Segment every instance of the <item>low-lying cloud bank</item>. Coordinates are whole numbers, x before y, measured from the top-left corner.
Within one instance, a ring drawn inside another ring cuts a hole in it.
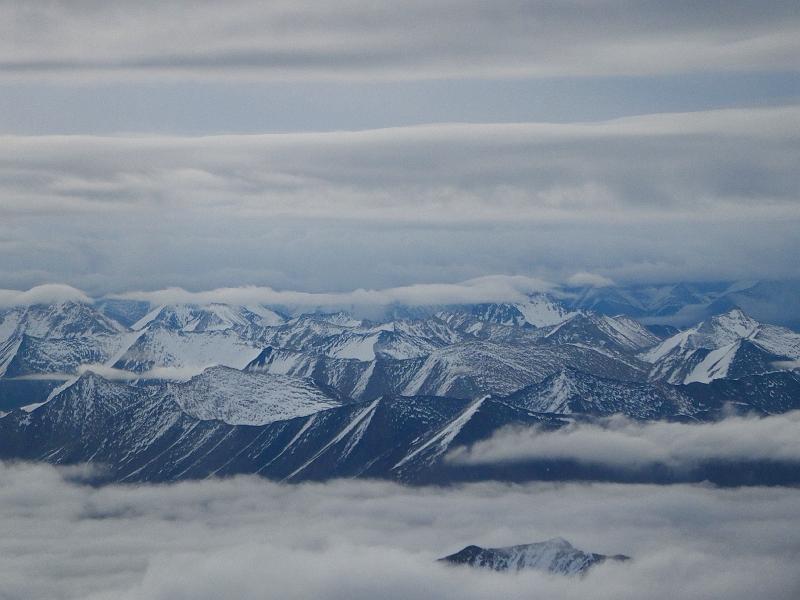
[[[546,432],[533,428],[501,430],[492,437],[469,448],[459,448],[449,454],[448,459],[453,464],[479,465],[547,460],[563,460],[622,469],[639,469],[659,464],[675,469],[690,469],[705,462],[734,461],[759,461],[800,462],[800,411],[765,417],[731,417],[717,422],[697,424],[662,422],[642,423],[615,416],[598,424],[572,424],[560,430]]]
[[[387,599],[429,598],[463,600],[497,597],[530,599],[532,589],[540,598],[620,600],[725,598],[731,600],[765,597],[772,600],[795,599],[800,586],[798,570],[800,518],[797,511],[800,490],[789,488],[718,489],[700,486],[524,485],[481,484],[443,489],[408,488],[389,483],[344,481],[286,486],[254,478],[180,483],[175,485],[89,488],[73,482],[84,474],[81,469],[58,470],[47,465],[0,465],[0,597],[10,599],[125,599],[130,600],[230,598]],[[530,572],[517,576],[448,568],[435,563],[435,559],[471,543],[494,546],[541,540],[558,534],[587,550],[632,555],[635,561],[624,565],[603,565],[585,579],[565,579]]]

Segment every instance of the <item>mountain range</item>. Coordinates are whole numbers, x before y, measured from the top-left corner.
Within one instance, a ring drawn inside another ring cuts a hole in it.
[[[0,312],[0,428],[0,456],[63,463],[93,462],[103,466],[102,478],[115,481],[157,481],[251,473],[290,482],[338,477],[378,477],[410,482],[446,481],[490,477],[553,477],[546,464],[527,474],[461,468],[446,461],[450,450],[486,439],[502,427],[521,426],[556,429],[574,420],[590,420],[620,414],[639,420],[708,421],[732,411],[769,415],[800,408],[800,334],[784,326],[762,323],[736,305],[683,328],[655,327],[642,316],[599,312],[601,293],[596,291],[567,298],[533,293],[527,303],[438,306],[404,311],[396,305],[387,320],[368,320],[348,311],[291,314],[282,307],[223,305],[150,305],[135,301],[107,300],[13,307]],[[695,305],[701,293],[686,286],[660,296],[659,311],[673,311],[680,298]],[[720,291],[706,290],[701,298],[719,304]]]

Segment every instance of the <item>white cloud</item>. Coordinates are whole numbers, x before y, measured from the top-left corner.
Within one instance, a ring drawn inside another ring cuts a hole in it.
[[[775,368],[781,370],[789,370],[800,369],[800,360],[796,360],[792,361],[777,361],[773,363]]]
[[[572,424],[560,430],[549,432],[532,429],[509,429],[498,432],[494,436],[471,447],[454,450],[448,457],[452,462],[466,464],[485,464],[542,460],[571,460],[584,463],[634,469],[660,464],[679,469],[692,467],[707,461],[755,461],[766,460],[800,462],[800,411],[760,418],[754,417],[731,417],[718,422],[695,424],[664,422],[640,423],[616,416],[599,424]]]
[[[25,306],[39,304],[49,304],[63,302],[74,302],[91,303],[92,301],[84,292],[68,285],[56,284],[44,284],[32,288],[26,291],[22,291],[5,289],[0,289],[0,308],[6,308],[20,306]]]
[[[69,379],[75,375],[68,374],[51,372],[53,373],[37,373],[8,378],[9,380],[32,381],[64,381]]]
[[[248,286],[223,288],[194,292],[178,288],[169,288],[152,291],[132,291],[119,294],[109,294],[108,299],[122,299],[148,302],[153,305],[188,304],[205,305],[219,303],[242,306],[263,304],[304,308],[340,308],[382,306],[397,304],[408,306],[423,306],[447,304],[466,304],[490,302],[524,302],[531,293],[555,291],[559,285],[536,278],[525,276],[491,275],[456,283],[427,283],[381,289],[358,289],[346,292],[309,292],[286,290],[276,290],[270,287]],[[0,290],[0,306],[16,306],[72,300],[94,302],[84,292],[68,286],[43,285],[27,291]],[[101,365],[85,365],[85,369],[93,370],[105,368]]]
[[[92,372],[106,379],[121,381],[131,381],[143,379],[151,379],[185,381],[201,373],[207,368],[213,365],[199,366],[167,367],[158,367],[142,372],[134,372],[116,368],[100,364],[83,364],[78,369],[78,376],[88,372]]]
[[[78,365],[75,373],[38,373],[9,378],[10,380],[33,381],[67,381],[91,371],[105,379],[116,381],[133,381],[145,379],[154,379],[174,381],[185,381],[201,373],[206,369],[215,365],[171,367],[155,367],[147,371],[135,372],[116,368],[102,364],[86,364]]]
[[[377,290],[359,289],[350,292],[330,293],[317,293],[294,291],[278,291],[268,287],[249,286],[234,288],[223,288],[199,292],[191,292],[178,288],[172,288],[148,292],[130,292],[110,296],[116,298],[147,301],[154,305],[163,304],[200,304],[223,303],[237,305],[259,304],[309,307],[325,307],[382,306],[396,304],[411,306],[468,303],[497,302],[521,302],[527,298],[527,294],[555,289],[556,285],[532,277],[496,275],[478,278],[459,283],[419,284]]]
[[[236,597],[245,600],[265,597],[323,599],[422,598],[469,600],[492,597],[529,598],[532,588],[543,598],[618,600],[722,597],[735,600],[758,596],[778,600],[795,598],[800,578],[797,572],[798,489],[791,488],[748,488],[725,490],[702,486],[649,486],[538,484],[518,486],[484,484],[443,488],[408,488],[389,483],[346,481],[285,486],[250,477],[169,485],[86,487],[70,482],[86,477],[82,469],[61,472],[44,465],[0,465],[0,596],[9,600],[42,598],[139,600]],[[635,561],[622,565],[604,565],[585,579],[565,579],[533,573],[511,576],[442,567],[434,559],[473,543],[492,547],[539,540],[561,535],[585,550],[632,555]]]

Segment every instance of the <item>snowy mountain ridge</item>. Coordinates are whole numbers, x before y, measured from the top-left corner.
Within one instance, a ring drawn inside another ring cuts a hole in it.
[[[564,301],[534,294],[526,306],[538,319],[522,319],[521,304],[484,304],[438,311],[423,318],[395,318],[382,322],[355,318],[345,313],[299,315],[287,320],[269,308],[220,305],[160,305],[146,312],[141,304],[68,302],[50,306],[19,307],[0,312],[0,408],[5,410],[50,399],[61,383],[73,380],[83,370],[99,365],[114,370],[125,379],[174,378],[184,380],[214,365],[307,379],[341,397],[363,402],[388,394],[451,396],[471,400],[485,394],[505,396],[536,385],[555,374],[570,369],[618,382],[686,384],[790,369],[800,355],[800,334],[778,326],[762,324],[738,309],[729,310],[663,340],[634,318],[566,309]],[[558,410],[590,406],[599,396],[567,399]],[[610,382],[603,385],[622,396],[644,392],[651,401],[655,392],[632,388],[627,391]],[[556,411],[557,399],[541,394],[531,405]],[[133,322],[129,328],[102,313],[107,308]]]

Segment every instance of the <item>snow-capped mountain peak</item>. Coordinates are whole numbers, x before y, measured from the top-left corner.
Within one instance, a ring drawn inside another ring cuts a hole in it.
[[[509,571],[536,570],[568,576],[585,574],[592,567],[608,560],[617,561],[628,561],[629,557],[622,555],[609,556],[585,552],[576,548],[565,539],[558,537],[541,542],[498,548],[484,548],[474,545],[468,546],[456,553],[445,557],[439,560],[448,563],[498,571]]]
[[[650,377],[676,383],[707,382],[734,374],[743,375],[777,369],[770,364],[786,360],[797,360],[800,356],[800,335],[786,328],[762,324],[744,313],[741,309],[736,308],[708,319],[691,328],[681,331],[640,355],[641,359],[654,364]]]
[[[682,350],[703,348],[713,350],[732,344],[742,339],[752,338],[759,331],[761,324],[748,316],[740,309],[734,309],[726,313],[714,316],[693,327],[680,332],[660,343],[642,355],[647,362],[655,362],[677,348]]]
[[[761,324],[744,313],[741,309],[735,308],[725,313],[713,316],[708,320],[700,324],[696,331],[704,343],[711,343],[717,347],[741,339],[752,338],[758,331]]]
[[[42,407],[37,409],[47,414],[49,420],[66,432],[77,432],[82,433],[94,427],[101,427],[108,417],[125,407],[138,401],[141,392],[126,384],[109,381],[91,371],[87,371],[69,385],[64,388]],[[47,410],[42,409],[46,406]]]
[[[547,379],[544,383],[546,391],[542,395],[543,403],[538,408],[540,412],[572,412],[567,408],[569,400],[579,391],[574,372],[564,368],[560,372]]]
[[[125,327],[101,313],[92,305],[87,303],[74,301],[67,301],[49,305],[34,305],[16,309],[19,313],[17,319],[19,332],[38,338],[61,338],[84,337],[102,334],[114,334],[126,331]]]
[[[256,306],[241,306],[216,303],[205,305],[182,304],[166,305],[160,306],[151,311],[132,326],[136,331],[152,324],[159,324],[178,331],[187,332],[220,331],[231,329],[243,330],[252,327],[276,326],[282,323],[283,319],[276,313],[264,307]]]

